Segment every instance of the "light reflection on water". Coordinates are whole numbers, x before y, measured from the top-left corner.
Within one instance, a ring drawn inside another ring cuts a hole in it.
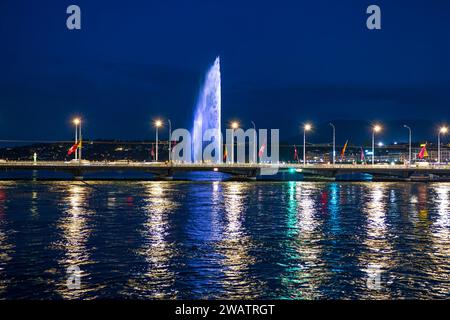
[[[170,268],[170,260],[174,254],[173,244],[168,242],[169,215],[172,215],[177,206],[177,202],[173,199],[173,195],[167,195],[167,183],[161,182],[156,182],[144,186],[145,194],[144,203],[145,221],[143,225],[142,234],[143,239],[142,245],[137,251],[138,254],[143,255],[146,263],[144,271],[138,275],[139,281],[130,281],[134,289],[151,298],[176,298],[176,291],[173,285],[175,280],[174,273]]]
[[[375,299],[398,298],[450,298],[450,274],[450,183],[419,184],[403,183],[221,182],[208,182],[0,182],[0,298],[151,298],[158,299],[213,298],[238,299],[265,298],[288,299],[353,298]],[[65,286],[68,266],[78,266],[81,270],[81,289],[71,291]],[[368,287],[367,279],[380,278],[379,288]]]
[[[63,255],[58,264],[66,269],[71,266],[79,267],[81,271],[80,277],[82,282],[89,278],[89,274],[84,267],[87,264],[91,263],[90,256],[90,247],[86,244],[91,233],[91,226],[89,222],[89,217],[96,213],[89,207],[89,200],[91,189],[84,185],[69,184],[63,192],[63,197],[59,204],[61,208],[61,215],[56,224],[59,231],[60,238],[55,243],[55,247],[64,252]],[[68,290],[66,286],[66,282],[62,281],[58,287],[59,294],[64,298],[80,298],[89,290]]]
[[[369,287],[370,291],[369,298],[390,299],[390,294],[380,285],[389,281],[385,276],[390,267],[396,262],[391,259],[392,248],[388,239],[387,220],[387,211],[389,203],[389,184],[367,184],[365,194],[367,198],[364,202],[363,212],[366,216],[366,235],[363,244],[367,249],[363,254],[359,256],[360,263],[363,267],[362,270],[367,274],[365,278],[374,279],[378,278],[379,284],[373,284],[378,287]]]

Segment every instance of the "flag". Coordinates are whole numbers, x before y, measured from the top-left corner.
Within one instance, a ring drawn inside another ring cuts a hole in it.
[[[68,151],[67,154],[68,156],[75,152],[80,145],[81,142],[77,142],[79,143],[75,143]]]
[[[361,146],[361,149],[360,160],[363,161],[365,160],[365,156],[363,148]]]
[[[340,159],[341,157],[341,161],[342,160],[345,154],[346,149],[348,144],[348,140],[347,140],[341,152]]]
[[[226,161],[227,159],[227,146],[225,146],[224,149],[223,157],[223,161]]]
[[[260,149],[258,153],[258,157],[261,158],[263,156],[266,145],[264,144],[263,144]]]
[[[151,154],[152,159],[154,159],[155,155],[154,146],[152,143]]]
[[[294,147],[294,160],[299,160],[298,156],[298,152],[295,144]]]
[[[426,149],[426,147],[427,143],[419,145],[422,147],[418,155],[419,160],[420,159],[423,159],[424,157],[428,157],[428,153]]]

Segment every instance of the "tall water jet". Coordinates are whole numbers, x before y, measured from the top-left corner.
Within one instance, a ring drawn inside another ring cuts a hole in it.
[[[204,82],[201,88],[196,106],[192,132],[193,158],[193,162],[202,162],[203,160],[202,156],[203,150],[203,136],[206,130],[212,129],[216,132],[215,137],[221,137],[221,86],[220,63],[220,58],[217,57],[214,63],[207,72]],[[217,162],[221,162],[221,139],[215,139],[213,143],[217,153],[216,156]]]

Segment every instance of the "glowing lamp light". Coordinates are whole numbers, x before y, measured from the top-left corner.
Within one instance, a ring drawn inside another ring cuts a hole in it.
[[[160,120],[156,120],[155,122],[155,126],[158,127],[158,128],[162,126],[162,121]]]
[[[306,123],[304,127],[305,131],[308,131],[312,129],[312,125],[308,123],[307,125]]]
[[[294,168],[290,168],[289,167],[288,172],[292,174],[295,173],[296,173],[296,169]]]
[[[75,125],[79,125],[81,122],[80,118],[75,118],[74,120],[73,118],[73,122]]]
[[[231,126],[232,128],[233,129],[237,129],[239,127],[239,123],[237,122],[232,122]]]
[[[218,168],[213,168],[213,170],[214,172],[218,172]]]
[[[382,127],[379,125],[375,125],[373,128],[374,131],[377,132],[381,131]]]
[[[448,128],[446,127],[441,127],[440,129],[440,133],[445,134],[448,132]]]

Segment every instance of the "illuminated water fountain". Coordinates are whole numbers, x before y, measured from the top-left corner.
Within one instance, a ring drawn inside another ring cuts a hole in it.
[[[203,85],[200,91],[196,106],[192,132],[193,158],[193,162],[202,162],[202,155],[204,144],[202,140],[205,131],[209,129],[216,130],[216,136],[220,137],[221,127],[221,86],[220,63],[220,58],[217,57],[214,63],[207,72]],[[221,140],[214,140],[214,144],[215,150],[219,153],[217,158],[219,163],[221,160]]]

